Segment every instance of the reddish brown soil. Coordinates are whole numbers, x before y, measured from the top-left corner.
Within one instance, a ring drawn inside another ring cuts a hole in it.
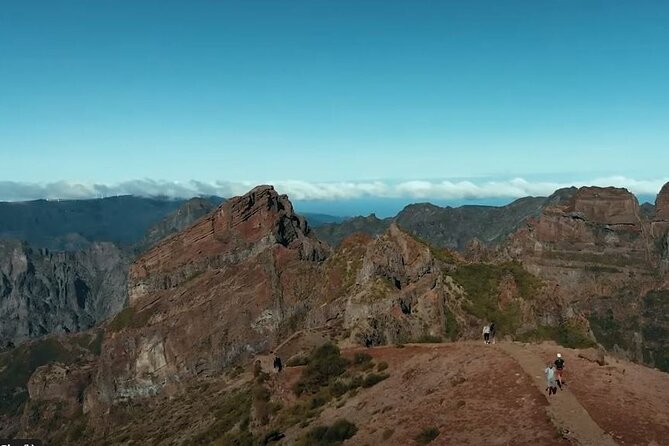
[[[502,352],[481,344],[447,344],[431,345],[408,345],[403,348],[385,347],[361,350],[372,355],[376,363],[384,361],[388,363],[389,378],[349,399],[339,408],[334,404],[324,410],[319,419],[312,424],[329,424],[342,417],[355,423],[360,428],[355,437],[347,441],[346,445],[416,445],[415,437],[425,428],[436,427],[441,433],[430,445],[565,445],[567,441],[559,438],[545,411],[546,400],[514,360]],[[356,349],[343,351],[346,355],[354,353]]]
[[[619,445],[669,445],[669,374],[663,373],[657,370],[607,357],[608,365],[600,366],[596,363],[578,357],[579,351],[546,344],[528,347],[547,361],[552,360],[559,349],[566,361],[566,391],[572,392],[594,420],[601,428],[610,433]]]

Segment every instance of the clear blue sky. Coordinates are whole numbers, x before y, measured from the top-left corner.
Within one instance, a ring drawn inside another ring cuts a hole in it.
[[[669,2],[636,0],[420,1],[220,1],[22,0],[1,2],[0,15],[0,179],[30,183],[62,180],[107,183],[145,178],[166,180],[235,181],[299,180],[308,182],[377,179],[407,180],[490,175],[497,178],[573,176],[586,179],[618,174],[637,179],[669,176]]]

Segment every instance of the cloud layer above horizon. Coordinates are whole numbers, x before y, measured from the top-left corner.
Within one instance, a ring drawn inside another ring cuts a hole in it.
[[[287,194],[292,200],[349,200],[365,198],[395,198],[452,200],[511,199],[529,196],[546,196],[561,188],[575,186],[608,186],[623,187],[638,195],[656,195],[669,178],[638,180],[621,176],[613,176],[588,180],[567,182],[529,181],[522,178],[503,180],[417,180],[396,182],[384,181],[319,182],[293,181],[237,182],[216,181],[211,183],[194,180],[183,182],[144,179],[127,181],[115,184],[103,184],[62,181],[43,184],[7,181],[0,181],[0,201],[22,201],[38,199],[81,199],[106,197],[119,195],[162,196],[173,198],[189,198],[195,196],[213,196],[230,197],[244,194],[258,184],[271,184],[281,193]]]

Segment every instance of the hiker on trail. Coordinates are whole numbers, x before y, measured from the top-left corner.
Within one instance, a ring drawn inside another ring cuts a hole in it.
[[[281,372],[283,367],[282,362],[279,356],[277,355],[276,354],[274,360],[273,365],[276,370],[277,368],[277,372],[279,373]]]
[[[493,320],[490,324],[489,328],[490,330],[490,339],[491,343],[495,344],[495,323]]]
[[[562,384],[565,384],[563,377],[564,366],[565,362],[560,353],[557,353],[557,358],[554,362],[556,369],[557,384],[562,390]]]
[[[483,335],[485,345],[490,343],[490,325],[485,325],[483,328]]]
[[[546,376],[547,382],[547,390],[549,395],[556,394],[557,392],[557,388],[555,374],[554,364],[550,362],[544,372]]]

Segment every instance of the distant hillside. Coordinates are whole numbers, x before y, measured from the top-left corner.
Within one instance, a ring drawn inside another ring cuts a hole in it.
[[[139,252],[144,251],[168,236],[180,231],[184,229],[197,220],[214,211],[220,203],[211,199],[197,198],[193,198],[181,204],[178,208],[150,227],[143,238],[137,244],[135,248]]]
[[[350,235],[357,232],[363,233],[374,236],[382,234],[389,226],[392,221],[390,218],[380,219],[373,213],[365,217],[360,216],[352,218],[339,223],[330,223],[315,227],[314,231],[319,238],[333,246],[337,246],[341,241]]]
[[[24,202],[0,202],[0,238],[26,241],[35,248],[47,248],[51,250],[75,250],[82,249],[97,241],[106,241],[128,246],[137,242],[146,234],[150,227],[181,206],[187,200],[176,200],[160,198],[148,198],[132,196],[120,196],[100,199],[78,200],[40,200]],[[214,203],[220,203],[220,198],[207,199]]]
[[[556,197],[528,197],[517,200],[505,206],[490,206],[468,205],[457,207],[441,207],[428,203],[411,204],[407,206],[394,218],[379,219],[373,214],[367,217],[356,217],[343,222],[323,225],[315,230],[318,237],[333,245],[337,245],[345,238],[355,232],[360,232],[375,236],[384,232],[393,221],[425,240],[436,246],[463,249],[469,241],[475,238],[485,243],[491,243],[506,236],[518,228],[520,224],[529,217],[538,215],[545,204]]]
[[[346,217],[335,216],[326,214],[316,213],[298,213],[305,217],[311,227],[315,228],[323,225],[335,223],[340,223],[346,220]]]

